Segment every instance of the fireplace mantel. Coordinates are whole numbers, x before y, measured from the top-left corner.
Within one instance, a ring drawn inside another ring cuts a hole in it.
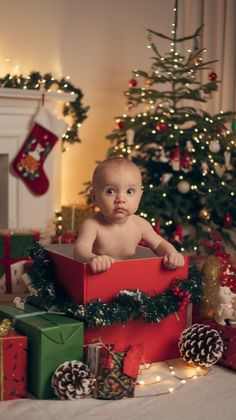
[[[44,169],[49,180],[50,185],[48,190],[43,196],[35,196],[26,186],[21,179],[13,174],[10,168],[11,161],[13,160],[27,136],[33,124],[35,115],[42,105],[42,95],[44,92],[44,107],[60,118],[63,118],[62,112],[64,103],[74,101],[77,96],[69,93],[45,92],[34,90],[29,90],[10,88],[0,88],[0,228],[38,229],[44,230],[51,225],[55,212],[60,208],[61,200],[61,143],[59,140],[48,156],[44,164]]]

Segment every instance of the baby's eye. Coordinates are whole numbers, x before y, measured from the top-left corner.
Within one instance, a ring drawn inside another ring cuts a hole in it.
[[[135,189],[134,188],[131,188],[127,189],[127,194],[130,195],[134,194],[135,193]]]
[[[105,194],[110,195],[115,195],[116,193],[115,189],[110,187],[105,190]]]

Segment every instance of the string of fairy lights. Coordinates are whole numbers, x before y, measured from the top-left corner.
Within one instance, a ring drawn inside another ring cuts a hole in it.
[[[196,380],[205,376],[209,374],[213,369],[204,367],[196,366],[190,366],[183,362],[180,369],[179,373],[176,372],[175,362],[165,361],[167,362],[152,364],[145,364],[140,367],[139,374],[137,380],[137,391],[135,395],[136,398],[143,397],[148,397],[152,396],[156,397],[168,394],[172,394],[188,383],[189,381]],[[169,386],[169,382],[171,381],[171,377],[177,379],[177,385],[173,386]],[[164,372],[163,374],[163,369],[162,364],[168,368],[168,373]],[[157,385],[159,390],[161,384],[161,389],[157,392],[153,386]]]

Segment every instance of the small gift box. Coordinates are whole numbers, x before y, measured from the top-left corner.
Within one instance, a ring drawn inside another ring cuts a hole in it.
[[[61,209],[62,217],[62,233],[73,232],[77,233],[80,225],[87,218],[92,214],[94,213],[94,207],[92,206],[89,207],[85,205],[81,204],[73,204],[75,205],[66,206],[62,206],[62,211]]]
[[[10,328],[10,320],[6,319],[0,323],[0,400],[9,400],[21,398],[27,396],[27,347],[28,341],[27,337],[16,333],[13,329]]]
[[[98,347],[98,350],[96,354],[97,360],[95,359],[94,369],[96,380],[93,393],[93,397],[99,399],[120,399],[124,397],[133,397],[137,376],[143,353],[143,346],[139,344],[127,347],[121,344],[116,344],[110,348],[104,345]]]
[[[30,248],[34,240],[39,240],[40,235],[39,232],[31,230],[0,230],[0,293],[24,293],[26,290],[25,285],[21,281],[21,277],[25,270],[25,263],[29,258],[29,254]]]

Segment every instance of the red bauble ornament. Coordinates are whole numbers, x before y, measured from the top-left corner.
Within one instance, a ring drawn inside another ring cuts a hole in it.
[[[154,225],[153,226],[154,231],[158,234],[160,234],[160,222],[158,221],[154,223],[156,224]]]
[[[217,74],[214,72],[210,72],[212,73],[209,73],[208,77],[210,81],[215,81],[217,78]]]
[[[167,125],[166,122],[158,122],[156,125],[156,130],[159,132],[163,132],[167,129]]]
[[[233,221],[233,219],[231,215],[229,214],[231,213],[227,213],[224,217],[224,225],[227,229],[228,228],[232,225]]]
[[[137,84],[137,80],[135,79],[130,79],[128,84],[129,88],[135,87]]]
[[[119,120],[116,124],[116,129],[120,129],[124,128],[124,120]]]

